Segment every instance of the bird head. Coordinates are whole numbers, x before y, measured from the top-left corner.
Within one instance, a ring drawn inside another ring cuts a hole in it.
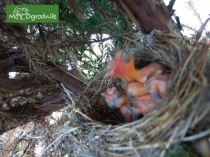
[[[134,109],[135,107],[137,111],[142,114],[145,115],[149,112],[156,106],[156,102],[153,100],[152,95],[148,93],[148,94],[143,95],[137,98],[132,99],[131,101],[134,107]]]
[[[163,100],[162,99],[166,93],[167,84],[170,76],[170,74],[166,73],[162,73],[164,74],[159,74],[155,75],[148,79],[147,83],[146,81],[146,86],[148,90],[149,94],[150,92],[152,96],[154,101],[157,101],[155,102],[159,103]]]
[[[104,97],[110,108],[120,108],[127,105],[128,103],[129,105],[129,102],[124,92],[118,90],[118,89],[114,87],[112,88],[108,88],[106,93],[102,93],[103,98]]]
[[[125,55],[122,51],[120,51],[116,53],[115,59],[110,62],[110,67],[106,75],[106,76],[111,77],[116,77],[121,79],[125,82],[130,82],[136,80],[138,81],[139,79],[139,75],[138,75],[134,66],[134,56]]]

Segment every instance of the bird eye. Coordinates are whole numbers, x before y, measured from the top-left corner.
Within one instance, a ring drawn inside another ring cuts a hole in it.
[[[116,92],[114,93],[113,94],[113,98],[115,99],[119,99],[121,96],[120,92]]]
[[[108,104],[110,108],[114,108],[115,107],[115,103],[113,102],[109,102]]]
[[[131,106],[127,105],[126,107],[132,112],[134,112],[134,106]]]

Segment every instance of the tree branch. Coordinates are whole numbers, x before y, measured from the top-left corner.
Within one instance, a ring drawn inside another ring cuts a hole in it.
[[[123,7],[123,8],[126,12],[132,19],[136,24],[138,28],[140,28],[147,33],[149,33],[155,29],[161,30],[162,31],[169,30],[169,26],[168,26],[170,18],[170,14],[168,9],[166,5],[163,2],[155,0],[132,0],[119,0],[121,3]]]
[[[0,130],[0,134],[4,133],[4,132],[24,124],[31,121],[33,119],[39,120],[43,120],[45,116],[46,116],[66,106],[65,101],[65,99],[63,99],[67,96],[63,93],[55,93],[37,102],[27,103],[10,108],[8,111],[2,112],[1,110],[1,113],[0,117],[2,120],[1,119]]]

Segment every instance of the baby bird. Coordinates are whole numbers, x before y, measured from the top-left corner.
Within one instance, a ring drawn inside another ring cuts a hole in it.
[[[147,85],[148,92],[150,92],[154,101],[159,102],[157,103],[161,102],[161,101],[164,96],[166,92],[166,89],[170,74],[168,73],[163,73],[165,74],[161,74],[155,75],[148,79],[147,83],[146,81],[146,87]]]
[[[127,122],[133,122],[134,121],[134,117],[136,117],[136,114],[134,114],[132,107],[130,108],[127,106],[123,106],[125,107],[121,107],[120,109],[126,123]]]
[[[141,83],[145,83],[146,80],[153,75],[158,74],[165,72],[166,68],[166,67],[159,63],[152,63],[148,65],[141,69],[136,70],[134,66],[134,56],[132,55],[124,55],[122,51],[118,51],[120,52],[117,52],[114,60],[110,62],[110,67],[106,75],[107,76],[112,77],[116,77],[121,79],[126,83],[137,81]]]
[[[120,108],[129,104],[129,101],[126,96],[124,92],[118,90],[116,87],[111,87],[113,88],[108,88],[107,91],[107,93],[102,93],[102,96],[106,98],[105,99],[108,104],[110,108]]]
[[[144,95],[143,95],[137,98],[135,98],[131,99],[131,102],[133,106],[134,117],[133,118],[134,120],[138,120],[136,119],[138,118],[140,114],[145,115],[149,112],[153,110],[156,105],[156,103],[153,99],[151,94],[149,93]]]
[[[166,71],[166,67],[163,65],[159,63],[150,63],[150,64],[142,68],[137,70],[137,72],[140,78],[142,78],[141,83],[145,83],[150,77],[157,74],[161,74]]]
[[[127,108],[127,105],[129,105],[129,101],[126,96],[124,92],[118,90],[117,88],[113,87],[114,88],[109,88],[107,89],[107,93],[102,93],[102,96],[106,98],[105,99],[108,104],[110,108],[120,108],[122,114],[126,122],[132,122],[133,120],[133,111],[131,109]]]
[[[134,57],[132,56],[124,55],[122,51],[118,51],[116,55],[114,60],[112,61],[111,61],[109,70],[108,71],[106,76],[112,77],[116,77],[122,79],[125,83],[131,82],[135,80],[137,81],[141,80],[141,79],[137,73],[137,72],[134,66]]]
[[[136,81],[128,83],[126,83],[123,82],[121,85],[121,86],[124,90],[126,94],[127,97],[130,98],[138,97],[147,93],[148,93],[146,86],[142,83],[140,83]]]

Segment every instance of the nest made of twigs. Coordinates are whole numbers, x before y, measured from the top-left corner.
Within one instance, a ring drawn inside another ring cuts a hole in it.
[[[171,77],[168,84],[167,93],[162,102],[158,105],[156,109],[142,118],[134,122],[125,124],[120,114],[117,110],[111,111],[101,96],[101,92],[105,91],[108,86],[119,86],[119,81],[115,79],[111,79],[105,78],[102,82],[94,81],[84,92],[80,102],[77,107],[83,114],[79,112],[75,116],[74,126],[79,126],[72,132],[68,132],[71,143],[74,143],[69,153],[76,155],[87,156],[91,155],[98,156],[165,156],[168,149],[173,149],[182,142],[192,141],[206,136],[210,134],[209,126],[210,110],[209,84],[210,78],[207,72],[209,65],[209,46],[205,43],[195,43],[192,45],[190,40],[157,31],[143,38],[143,42],[139,42],[140,39],[134,40],[135,44],[125,50],[126,53],[133,53],[136,59],[135,64],[137,69],[151,62],[160,62],[172,70]],[[89,107],[87,107],[86,96],[91,97],[92,99]]]

